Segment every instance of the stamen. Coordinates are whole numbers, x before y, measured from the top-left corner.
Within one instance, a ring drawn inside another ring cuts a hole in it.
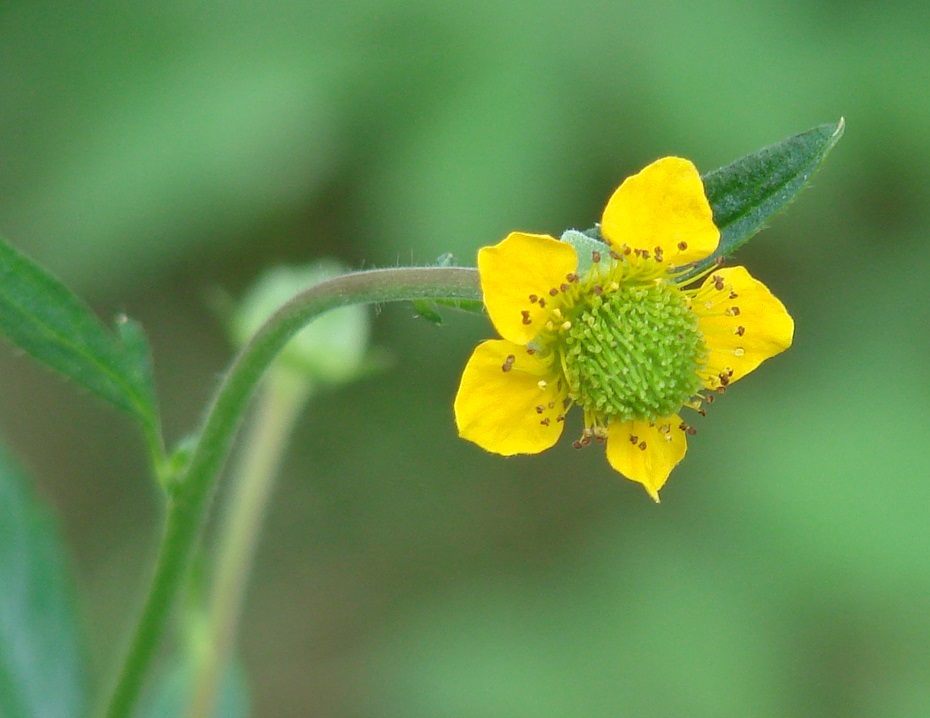
[[[740,314],[740,310],[738,306],[733,306],[727,309],[726,309],[724,313],[729,316],[737,316]]]
[[[551,288],[548,293],[549,293],[549,295],[553,297],[557,296],[559,290],[555,288]]]
[[[592,250],[591,254],[592,262],[595,263],[599,263],[601,260],[601,256],[602,256],[600,252],[596,250]]]
[[[736,335],[741,336],[743,336],[745,332],[745,327],[741,326],[738,326],[734,331]]]
[[[642,441],[638,444],[638,448],[643,451],[645,451],[647,447],[646,441]]]
[[[515,356],[511,354],[507,356],[504,363],[501,368],[503,372],[507,372],[512,370],[515,360]]]
[[[528,325],[532,323],[529,310],[521,310],[522,320],[522,324]]]
[[[688,248],[688,246],[687,242],[683,241],[679,241],[677,245],[678,249],[683,252],[684,251]]]
[[[530,303],[535,303],[539,301],[539,297],[538,296],[534,294],[529,294],[529,299]]]

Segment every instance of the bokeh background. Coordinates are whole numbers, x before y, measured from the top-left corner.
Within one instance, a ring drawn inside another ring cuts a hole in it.
[[[598,449],[575,452],[567,442],[542,456],[500,459],[456,439],[450,403],[472,345],[493,332],[484,317],[449,313],[442,328],[414,318],[410,306],[386,306],[375,317],[375,343],[393,357],[390,370],[316,399],[297,431],[269,514],[243,628],[242,647],[256,716],[406,717],[592,716],[930,716],[930,388],[927,275],[930,264],[930,13],[923,2],[520,2],[426,3],[374,0],[341,3],[9,0],[0,9],[0,234],[54,271],[108,319],[124,311],[141,320],[152,337],[166,429],[172,441],[193,430],[232,352],[209,298],[221,290],[238,296],[264,267],[334,256],[355,268],[429,262],[446,251],[470,265],[476,250],[514,229],[552,233],[591,226],[617,182],[662,154],[686,155],[706,171],[807,128],[846,116],[847,134],[804,195],[738,255],[790,308],[797,322],[796,344],[716,404],[656,507],[640,488],[612,473]],[[0,355],[0,431],[59,515],[70,549],[96,680],[106,678],[140,599],[159,529],[159,500],[142,460],[142,444],[125,419],[4,347]]]

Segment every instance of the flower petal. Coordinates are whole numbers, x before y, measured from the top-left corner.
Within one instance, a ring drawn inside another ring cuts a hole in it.
[[[793,340],[794,322],[781,301],[777,299],[763,283],[752,277],[744,267],[738,266],[716,270],[708,277],[693,300],[692,309],[698,316],[699,330],[703,333],[709,353],[704,373],[705,385],[711,389],[734,382],[751,372],[765,360],[788,348]]]
[[[477,346],[465,367],[454,405],[456,422],[460,436],[475,443],[488,451],[507,456],[517,454],[535,454],[551,447],[558,441],[563,429],[565,390],[560,388],[558,377],[547,364],[525,347],[506,340],[488,340]]]
[[[503,338],[519,344],[526,344],[539,334],[542,325],[549,314],[544,304],[552,301],[549,292],[565,283],[567,275],[576,272],[578,260],[574,248],[549,236],[514,232],[495,246],[482,248],[478,254],[478,268],[484,302],[494,327]],[[538,301],[531,301],[530,296],[536,297]],[[538,299],[543,299],[542,307]]]
[[[719,241],[719,229],[714,225],[712,212],[698,171],[690,161],[675,157],[666,157],[651,164],[637,174],[626,179],[611,197],[604,211],[601,224],[602,235],[614,246],[625,244],[634,249],[648,250],[654,257],[657,253],[674,267],[705,258],[716,249]]]
[[[635,420],[609,423],[606,452],[608,460],[612,467],[629,479],[642,484],[653,499],[659,501],[659,490],[665,483],[671,471],[683,458],[687,449],[686,432],[681,428],[682,420],[677,414],[653,422]]]

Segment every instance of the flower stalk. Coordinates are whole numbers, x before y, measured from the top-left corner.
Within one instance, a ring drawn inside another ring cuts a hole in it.
[[[471,268],[449,267],[416,267],[372,270],[344,275],[322,282],[299,294],[279,309],[260,329],[238,355],[217,392],[209,410],[187,468],[171,486],[166,519],[150,590],[111,698],[103,714],[108,718],[128,718],[137,701],[165,628],[172,605],[185,579],[221,471],[246,409],[268,367],[293,335],[322,313],[342,306],[417,300],[480,300],[477,271]]]

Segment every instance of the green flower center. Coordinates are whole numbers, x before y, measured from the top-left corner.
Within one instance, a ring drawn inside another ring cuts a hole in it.
[[[627,420],[653,420],[674,414],[700,389],[701,383],[698,373],[706,358],[707,351],[694,314],[689,308],[685,296],[674,283],[662,280],[649,283],[621,284],[615,291],[599,293],[585,292],[567,315],[571,325],[559,338],[559,352],[571,399],[587,411],[600,416]]]

